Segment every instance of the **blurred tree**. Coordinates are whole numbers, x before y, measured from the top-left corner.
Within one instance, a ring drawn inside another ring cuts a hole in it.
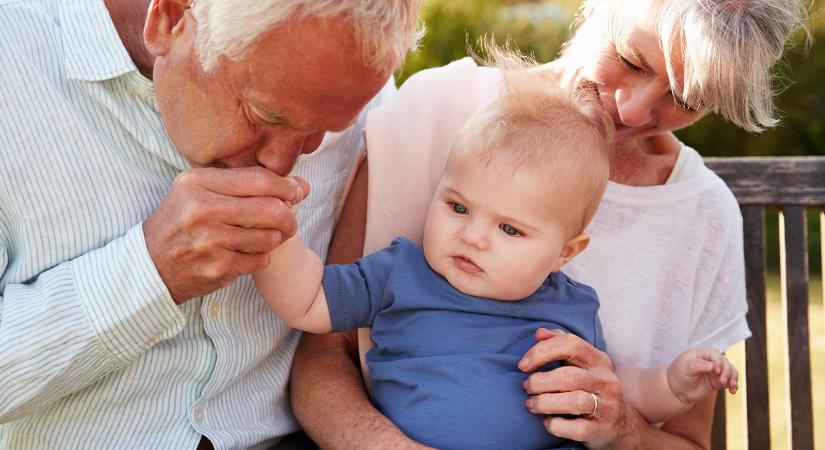
[[[560,0],[544,2],[487,0],[427,0],[421,13],[428,29],[420,50],[408,57],[398,78],[400,82],[421,69],[440,66],[467,55],[467,46],[474,48],[480,37],[491,36],[502,44],[509,38],[524,52],[533,55],[538,61],[548,61],[554,59],[561,45],[569,36],[570,24],[579,5],[580,0]]]
[[[473,48],[481,36],[492,36],[501,44],[509,38],[523,51],[534,56],[539,61],[548,61],[555,58],[561,46],[570,36],[570,25],[581,0],[526,1],[504,0],[426,0],[422,15],[428,30],[420,50],[408,57],[398,77],[399,84],[413,73],[425,68],[440,66],[465,56],[468,45]],[[801,34],[777,69],[784,87],[778,95],[776,103],[783,122],[781,126],[760,134],[748,134],[719,117],[711,116],[688,128],[677,132],[680,138],[707,156],[758,155],[802,155],[825,154],[825,41],[825,15],[823,11],[824,0],[814,0],[812,4],[812,30],[815,40],[809,51],[805,53]]]

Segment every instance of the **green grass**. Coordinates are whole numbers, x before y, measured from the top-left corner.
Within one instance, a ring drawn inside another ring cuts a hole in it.
[[[767,285],[768,296],[767,319],[767,326],[771,444],[771,450],[790,449],[789,432],[788,396],[787,391],[788,381],[786,351],[785,325],[782,310],[778,275],[768,276]],[[817,398],[825,399],[825,313],[823,309],[823,298],[821,277],[812,278],[810,286],[809,326],[811,342],[811,357],[815,444],[815,448],[825,449],[825,401],[817,401]],[[734,450],[747,449],[747,438],[745,430],[745,389],[734,395],[726,394],[726,401],[728,416],[728,448]],[[740,369],[744,369],[744,344],[739,344],[729,350],[728,356]]]

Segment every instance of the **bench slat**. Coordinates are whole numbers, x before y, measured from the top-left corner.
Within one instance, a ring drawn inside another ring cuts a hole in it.
[[[780,216],[780,264],[783,306],[787,319],[788,343],[788,371],[791,384],[788,388],[790,403],[789,407],[791,424],[790,449],[813,449],[813,427],[808,319],[808,269],[806,209],[802,206],[786,206],[781,209]]]
[[[748,433],[748,448],[754,450],[761,450],[770,448],[768,372],[766,321],[766,279],[765,220],[765,209],[760,206],[742,206],[744,239],[746,280],[748,307],[747,321],[752,335],[745,343],[746,408]]]
[[[714,414],[711,437],[711,449],[716,450],[727,450],[727,439],[725,393],[721,391],[717,393],[714,409]]]
[[[705,158],[705,164],[723,178],[734,193],[741,205],[825,205],[825,158],[819,157],[736,157],[734,158]]]

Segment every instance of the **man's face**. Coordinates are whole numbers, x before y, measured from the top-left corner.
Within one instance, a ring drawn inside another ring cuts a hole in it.
[[[167,48],[156,54],[153,78],[159,107],[169,135],[181,154],[195,167],[233,167],[262,165],[281,175],[288,175],[300,153],[310,153],[318,148],[326,131],[339,131],[348,127],[366,104],[380,89],[389,77],[392,66],[380,71],[366,66],[352,36],[350,27],[342,20],[319,21],[315,19],[295,20],[263,33],[241,61],[232,61],[222,57],[211,72],[203,71],[195,50],[195,20],[187,10],[171,32]]]

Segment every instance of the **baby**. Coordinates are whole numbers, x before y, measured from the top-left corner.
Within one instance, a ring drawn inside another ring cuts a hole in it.
[[[593,90],[583,87],[571,94],[527,69],[504,71],[504,94],[470,119],[455,140],[442,178],[427,213],[422,248],[400,236],[390,246],[349,265],[325,265],[296,235],[271,253],[271,266],[255,275],[255,282],[268,305],[289,325],[315,334],[370,326],[374,345],[367,355],[375,404],[412,439],[437,448],[495,449],[582,448],[579,444],[550,435],[542,426],[542,416],[531,414],[525,406],[527,395],[521,386],[527,376],[516,365],[534,341],[537,328],[572,332],[601,350],[606,350],[597,313],[599,305],[595,291],[570,279],[558,270],[587,247],[590,237],[583,231],[594,214],[605,189],[609,171],[608,152],[610,125]],[[630,402],[652,423],[682,415],[698,400],[721,388],[737,389],[737,372],[716,349],[700,349],[684,352],[669,366],[650,369],[624,368],[618,372]],[[558,363],[541,368],[551,371]]]

